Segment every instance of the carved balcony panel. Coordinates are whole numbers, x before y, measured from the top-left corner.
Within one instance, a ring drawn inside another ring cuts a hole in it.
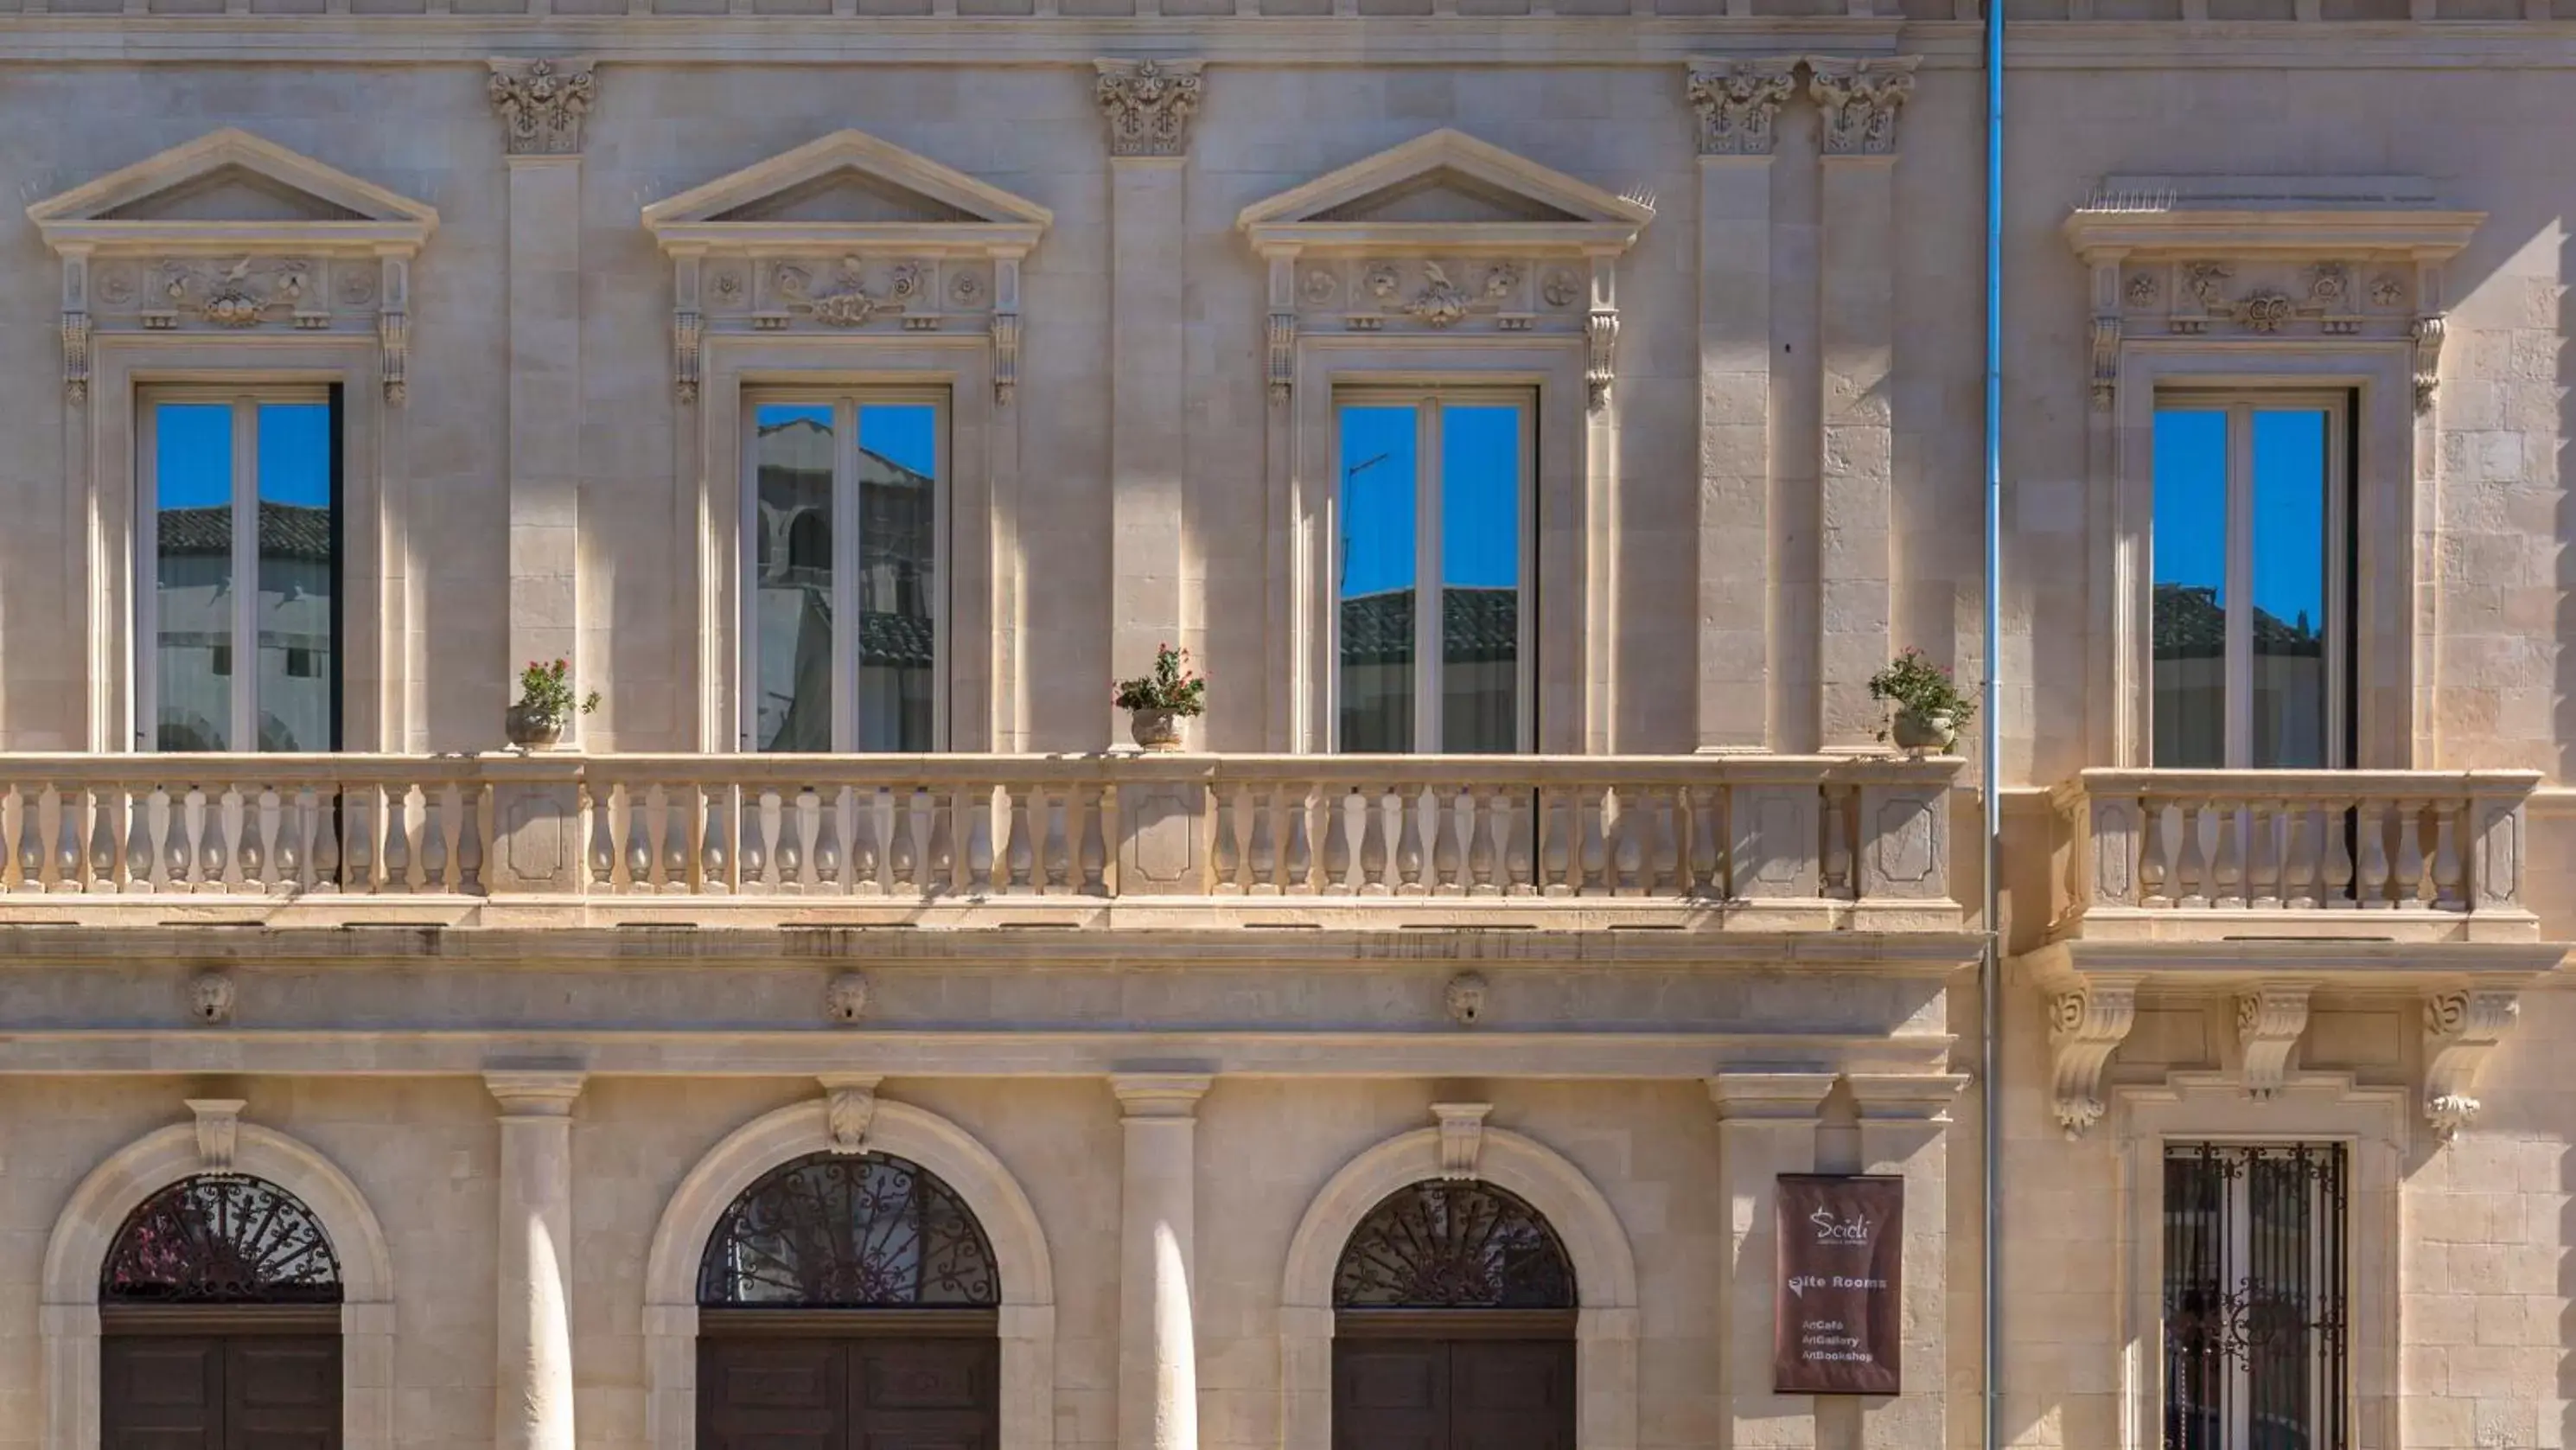
[[[524,920],[886,923],[1200,928],[1226,925],[1603,927],[1957,932],[1962,918],[1948,876],[1953,761],[1805,757],[1037,756],[542,755],[470,756],[84,755],[0,757],[0,920],[432,921],[460,926]]]
[[[2096,770],[2088,770],[2055,791],[2056,829],[2067,870],[2057,890],[2053,937],[2097,941],[2217,941],[2271,935],[2423,942],[2528,942],[2538,939],[2538,921],[2523,904],[2528,798],[2540,779],[2534,772]]]

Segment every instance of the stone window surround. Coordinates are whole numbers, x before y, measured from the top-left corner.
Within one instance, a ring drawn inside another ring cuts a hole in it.
[[[647,1450],[696,1450],[697,1289],[703,1249],[721,1216],[750,1185],[779,1164],[820,1151],[887,1153],[916,1163],[945,1182],[975,1214],[992,1246],[999,1285],[999,1443],[1003,1450],[1049,1450],[1055,1439],[1055,1322],[1052,1263],[1042,1227],[1027,1195],[1007,1166],[965,1128],[928,1110],[877,1098],[873,1076],[827,1076],[823,1095],[772,1111],[735,1130],[700,1159],[672,1194],[652,1237],[643,1284]]]
[[[1503,1189],[1531,1204],[1560,1236],[1577,1280],[1576,1445],[1582,1450],[1634,1450],[1638,1437],[1637,1381],[1640,1319],[1635,1261],[1626,1232],[1605,1197],[1580,1169],[1554,1150],[1522,1134],[1484,1124],[1484,1104],[1440,1104],[1432,1109],[1440,1124],[1396,1135],[1359,1154],[1334,1175],[1311,1201],[1290,1241],[1279,1302],[1282,1450],[1332,1450],[1333,1283],[1343,1248],[1367,1214],[1394,1192],[1420,1182],[1471,1177]]]
[[[945,554],[947,749],[969,752],[1009,748],[1019,694],[1004,672],[1016,668],[1009,585],[1018,549],[1015,507],[1018,443],[1015,411],[994,401],[989,339],[980,334],[907,333],[847,336],[768,334],[706,336],[699,399],[681,409],[697,416],[700,445],[687,460],[679,491],[686,539],[695,539],[699,569],[694,608],[679,648],[701,654],[681,678],[710,681],[699,702],[708,749],[732,750],[741,737],[745,543],[742,523],[750,455],[746,403],[764,391],[938,391],[946,394]]]
[[[1531,396],[1535,432],[1533,564],[1527,579],[1539,602],[1531,627],[1538,749],[1542,753],[1586,753],[1588,700],[1604,693],[1610,640],[1592,627],[1586,586],[1606,570],[1605,519],[1616,478],[1595,471],[1599,456],[1589,446],[1584,351],[1580,337],[1417,338],[1362,334],[1300,337],[1287,427],[1293,465],[1273,484],[1274,544],[1271,611],[1288,626],[1271,630],[1272,678],[1291,682],[1291,751],[1330,752],[1333,748],[1333,539],[1326,525],[1337,497],[1337,393],[1404,389],[1521,390]]]
[[[2123,1086],[2112,1095],[2120,1208],[2114,1344],[2119,1348],[2119,1419],[2123,1450],[2143,1450],[2161,1444],[2163,1164],[2168,1142],[2340,1142],[2349,1149],[2346,1350],[2356,1447],[2397,1445],[2401,1230],[2401,1168],[2407,1151],[2408,1095],[2403,1088],[2359,1086],[2345,1073],[2292,1073],[2267,1099],[2249,1097],[2242,1073],[2174,1072],[2162,1084]]]
[[[230,338],[160,333],[99,335],[92,340],[92,402],[71,412],[67,499],[73,548],[67,567],[72,619],[86,621],[82,680],[90,698],[87,749],[104,752],[148,749],[133,672],[141,666],[138,601],[140,395],[156,387],[207,385],[241,389],[337,385],[341,391],[344,633],[342,741],[347,750],[402,749],[410,730],[403,604],[405,543],[400,483],[405,411],[377,402],[378,346],[374,339],[347,334],[284,334]]]
[[[100,1437],[99,1270],[112,1240],[132,1211],[154,1193],[205,1171],[227,1171],[258,1177],[285,1189],[312,1211],[328,1236],[342,1274],[341,1322],[343,1441],[346,1450],[393,1450],[392,1352],[396,1321],[392,1261],[377,1217],[352,1181],[319,1151],[281,1132],[223,1117],[219,1128],[232,1134],[229,1164],[222,1161],[219,1138],[207,1134],[207,1108],[238,1110],[239,1103],[196,1104],[200,1121],[156,1129],[106,1159],[79,1184],[55,1222],[42,1263],[40,1323],[41,1450],[94,1450]]]

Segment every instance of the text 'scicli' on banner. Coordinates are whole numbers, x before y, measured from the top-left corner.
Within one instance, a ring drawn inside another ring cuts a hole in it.
[[[1782,1175],[1777,1178],[1774,1393],[1892,1395],[1899,1393],[1904,1185],[1901,1177],[1878,1175]]]

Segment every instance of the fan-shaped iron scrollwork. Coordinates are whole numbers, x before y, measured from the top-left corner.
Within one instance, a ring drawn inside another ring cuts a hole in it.
[[[846,1156],[825,1152],[792,1161],[766,1174],[735,1200],[711,1236],[700,1267],[699,1302],[710,1307],[840,1308],[849,1307],[981,1307],[999,1304],[998,1278],[990,1245],[974,1215],[947,1184],[912,1162],[880,1153]]]
[[[102,1268],[100,1298],[106,1304],[213,1303],[332,1304],[341,1301],[342,1290],[336,1257],[318,1220],[302,1202],[275,1184],[250,1176],[226,1174],[190,1177],[163,1189],[135,1209],[117,1234]]]
[[[1556,1309],[1576,1307],[1575,1277],[1555,1232],[1537,1211],[1514,1195],[1486,1183],[1442,1181],[1412,1184],[1387,1198],[1367,1215],[1346,1245],[1335,1276],[1335,1303],[1338,1308],[1471,1308]]]

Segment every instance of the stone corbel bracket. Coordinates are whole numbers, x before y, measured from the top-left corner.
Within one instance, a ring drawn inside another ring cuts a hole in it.
[[[840,131],[643,208],[642,221],[674,264],[672,341],[675,395],[684,406],[698,401],[709,341],[737,333],[814,331],[842,336],[983,330],[990,340],[993,393],[1005,405],[1015,398],[1023,331],[1021,265],[1053,223],[1050,210],[936,162],[857,131]],[[915,213],[914,219],[843,222],[761,220],[765,207],[848,173],[863,179]],[[883,281],[825,281],[832,294],[779,293],[783,270],[810,277],[898,277],[890,293]],[[837,312],[828,303],[861,300]]]
[[[1607,406],[1616,377],[1617,265],[1655,213],[1650,200],[1611,192],[1454,130],[1440,129],[1246,207],[1236,222],[1268,269],[1266,389],[1273,405],[1286,405],[1295,386],[1299,339],[1317,329],[1411,339],[1493,333],[1544,338],[1582,347],[1587,397],[1594,410]],[[1461,178],[1485,196],[1441,220],[1443,186]],[[1542,220],[1507,219],[1513,210]],[[1497,220],[1494,196],[1506,202]]]
[[[2110,1058],[2135,1025],[2137,982],[2126,980],[2085,979],[2051,984],[2049,1000],[2054,1114],[2068,1139],[2081,1138],[2107,1111],[2102,1086]]]
[[[238,1138],[239,1119],[246,1102],[240,1099],[193,1098],[184,1100],[193,1115],[201,1172],[209,1174],[227,1174],[233,1171]]]
[[[852,1156],[865,1152],[866,1138],[876,1110],[876,1089],[882,1080],[881,1075],[850,1073],[823,1074],[817,1078],[824,1090],[826,1107],[826,1150],[837,1155]]]
[[[2311,988],[2305,984],[2263,984],[2236,997],[2236,1031],[2243,1062],[2243,1076],[2248,1093],[2258,1100],[2270,1098],[2283,1086],[2290,1056],[2308,1025]]]
[[[2518,994],[2513,989],[2492,986],[2440,987],[2427,993],[2423,1000],[2424,1054],[2424,1112],[2439,1138],[2446,1143],[2474,1120],[2481,1107],[2475,1086],[2486,1059],[2514,1026],[2520,1011]]]
[[[2067,241],[2090,268],[2091,391],[2096,410],[2112,411],[2123,339],[2155,333],[2242,339],[2275,347],[2333,350],[2355,342],[2407,348],[2416,411],[2432,409],[2446,324],[2442,265],[2469,243],[2486,214],[2444,208],[2422,178],[2395,176],[2108,176],[2064,223]]]
[[[60,337],[66,403],[86,408],[94,356],[103,339],[130,334],[243,337],[275,332],[325,337],[362,327],[377,335],[384,401],[399,407],[407,398],[410,263],[439,223],[436,210],[239,129],[225,128],[31,205],[27,213],[62,264]],[[180,201],[199,186],[257,185],[285,216],[259,220],[210,220],[189,216]]]

